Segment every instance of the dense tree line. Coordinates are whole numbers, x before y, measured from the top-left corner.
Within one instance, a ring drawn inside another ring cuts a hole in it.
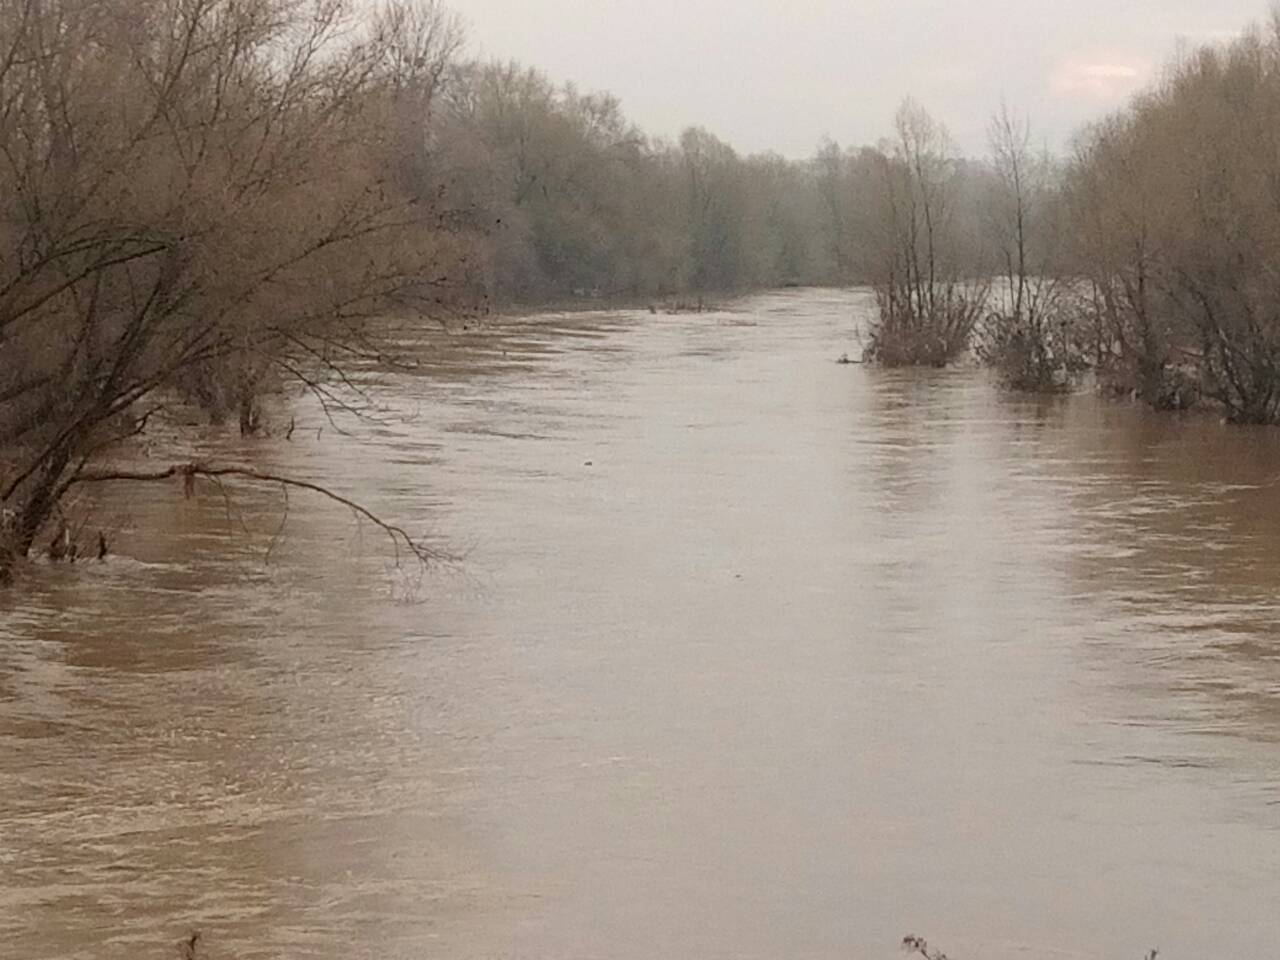
[[[454,192],[490,230],[485,254],[487,289],[498,301],[524,301],[580,295],[657,297],[682,293],[720,292],[793,283],[832,283],[843,278],[828,250],[822,222],[822,198],[814,168],[769,154],[744,158],[705,129],[689,129],[674,144],[648,137],[627,120],[615,98],[557,86],[535,70],[508,63],[464,63],[454,73],[436,122],[436,159]]]
[[[435,120],[434,157],[454,197],[490,229],[485,251],[486,289],[498,302],[547,300],[577,296],[652,297],[725,292],[790,285],[838,285],[871,280],[880,257],[877,199],[894,186],[884,161],[895,145],[847,150],[827,140],[810,160],[793,161],[771,153],[743,156],[703,127],[687,129],[676,142],[650,137],[626,119],[616,98],[557,85],[535,70],[512,63],[465,62],[453,71]],[[947,166],[948,183],[968,201],[981,193],[978,185],[989,176],[985,166],[958,161]],[[972,272],[981,262],[973,248],[947,252]],[[969,202],[948,213],[972,226],[978,210]]]

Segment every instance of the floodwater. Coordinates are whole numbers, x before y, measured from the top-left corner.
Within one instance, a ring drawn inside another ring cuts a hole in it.
[[[922,934],[957,960],[1138,959],[1155,946],[1164,960],[1275,955],[1280,942],[1280,432],[1225,427],[1210,417],[1155,416],[1089,395],[1043,402],[1002,396],[979,372],[890,372],[837,364],[868,301],[856,292],[795,291],[747,300],[722,313],[670,317],[626,312],[528,318],[432,338],[420,369],[384,376],[378,420],[345,437],[303,407],[292,440],[246,442],[211,430],[200,442],[203,456],[286,470],[333,485],[464,557],[446,570],[396,569],[387,539],[334,503],[239,485],[185,499],[178,483],[104,492],[94,511],[120,552],[106,563],[37,568],[0,602],[0,958],[174,958],[177,938],[200,929],[208,958],[532,960],[893,958],[903,934]],[[164,438],[140,453],[164,462]]]

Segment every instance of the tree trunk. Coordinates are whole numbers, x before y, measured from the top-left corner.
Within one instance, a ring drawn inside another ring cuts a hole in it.
[[[28,488],[21,494],[16,507],[7,507],[3,527],[0,533],[0,584],[9,582],[16,564],[29,555],[36,538],[57,506],[59,486],[71,457],[71,448],[68,443],[49,453],[45,463],[32,479]]]

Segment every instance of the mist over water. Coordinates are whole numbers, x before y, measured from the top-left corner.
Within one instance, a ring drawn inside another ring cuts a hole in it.
[[[467,555],[453,572],[396,572],[386,540],[335,505],[279,495],[238,489],[230,506],[211,488],[186,501],[178,486],[154,485],[97,510],[127,530],[107,564],[38,568],[22,591],[0,595],[0,956],[29,959],[169,957],[179,935],[202,929],[212,958],[892,958],[903,934],[920,933],[958,959],[1138,957],[1153,946],[1167,959],[1264,955],[1280,938],[1280,603],[1277,599],[1280,451],[1272,433],[1082,396],[1042,401],[1003,397],[979,371],[899,372],[834,364],[873,305],[863,292],[797,291],[748,299],[716,314],[668,316],[624,312],[528,317],[426,343],[419,373],[385,375],[379,391],[397,415],[353,438],[302,415],[293,443],[259,444],[210,432],[204,453],[321,479]]]

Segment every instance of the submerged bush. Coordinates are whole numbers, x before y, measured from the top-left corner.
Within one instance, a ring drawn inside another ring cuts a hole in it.
[[[979,318],[986,304],[987,294],[985,285],[967,286],[948,284],[923,289],[902,285],[887,285],[876,289],[878,315],[868,328],[863,359],[889,367],[918,366],[944,367],[964,355],[969,348]]]
[[[880,253],[873,268],[878,315],[868,330],[864,359],[888,366],[921,366],[942,367],[962,356],[969,348],[974,329],[987,301],[987,284],[968,282],[960,265],[959,250],[964,246],[955,214],[960,200],[957,184],[958,164],[947,130],[910,99],[901,106],[895,118],[896,139],[891,153],[879,155],[883,186],[878,200]]]
[[[994,370],[1002,385],[1009,389],[1026,392],[1050,393],[1068,390],[1090,366],[1090,345],[1087,329],[1081,329],[1079,313],[1073,309],[1055,292],[1048,295],[1045,301],[1036,301],[1020,306],[1005,305],[987,314],[976,330],[976,353],[982,362]]]
[[[1055,165],[1046,153],[1033,150],[1030,124],[1003,107],[993,118],[989,132],[992,180],[986,206],[988,238],[1004,274],[994,290],[993,308],[978,327],[976,349],[979,359],[994,369],[1003,385],[1011,389],[1029,392],[1055,392],[1067,389],[1087,364],[1088,347],[1078,331],[1070,305],[1076,284],[1063,279],[1059,178]]]

